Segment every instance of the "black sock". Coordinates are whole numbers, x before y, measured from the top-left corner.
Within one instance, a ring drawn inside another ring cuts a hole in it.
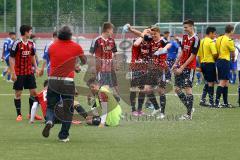
[[[201,101],[206,102],[206,98],[208,91],[208,84],[205,84],[203,89],[202,94]]]
[[[193,103],[194,98],[192,94],[188,94],[187,96],[186,94],[186,100],[187,114],[190,115],[191,115],[192,111]]]
[[[217,87],[216,96],[215,103],[218,107],[220,101],[221,95],[223,91],[223,87],[219,86]]]
[[[15,109],[16,107],[17,116],[20,115],[21,115],[21,99],[14,99]]]
[[[228,104],[228,87],[224,87],[223,90],[223,98],[224,104]]]
[[[157,102],[156,97],[154,94],[155,93],[152,93],[147,95],[149,99],[150,102],[154,105],[154,109],[157,110],[160,108]]]
[[[80,115],[86,119],[86,118],[88,115],[84,108],[79,104],[74,106],[75,109],[78,113]]]
[[[138,99],[138,111],[141,111],[142,109],[142,108],[144,101],[145,97],[145,93],[141,92],[139,92]]]
[[[165,113],[166,99],[166,95],[164,94],[165,95],[160,95],[160,99],[161,113],[165,114],[163,113]]]
[[[208,88],[209,100],[210,105],[213,105],[214,103],[214,87],[210,86],[212,87],[209,86]]]
[[[33,104],[35,100],[35,97],[31,96],[29,98],[29,113],[31,116],[31,111]]]
[[[182,103],[186,106],[186,95],[181,91],[177,93],[178,96]]]
[[[135,104],[136,106],[136,92],[132,92],[131,90],[130,95],[130,103],[132,108],[132,112],[136,111]]]

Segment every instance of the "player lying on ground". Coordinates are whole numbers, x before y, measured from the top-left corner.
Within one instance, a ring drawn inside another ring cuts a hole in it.
[[[100,127],[109,126],[115,126],[119,125],[120,120],[122,112],[120,104],[118,103],[111,90],[108,86],[100,86],[99,82],[94,78],[92,78],[88,80],[87,84],[89,87],[94,96],[95,96],[96,108],[94,112],[94,116],[89,116],[86,118],[88,124],[97,125]]]

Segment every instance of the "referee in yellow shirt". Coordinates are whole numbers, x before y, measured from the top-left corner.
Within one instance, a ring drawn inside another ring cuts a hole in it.
[[[215,60],[217,57],[217,51],[216,46],[214,40],[216,37],[216,28],[214,27],[208,27],[206,30],[206,34],[205,38],[201,40],[199,49],[198,54],[198,58],[201,64],[201,68],[204,78],[207,83],[207,85],[203,90],[203,94],[204,94],[208,93],[209,97],[209,101],[210,107],[214,107],[214,84],[216,81],[217,80],[216,75],[216,71]],[[200,103],[200,105],[204,106],[208,106],[208,104],[206,102],[206,100],[202,99]]]
[[[232,56],[232,60],[234,60],[235,54],[234,55],[235,50],[234,41],[230,38],[234,31],[234,27],[231,25],[227,25],[225,28],[225,33],[224,35],[217,38],[216,45],[218,54],[217,67],[219,84],[216,93],[216,98],[215,103],[217,107],[233,107],[228,102],[228,87],[229,83],[230,67],[230,61]],[[220,106],[220,99],[222,94],[224,103],[222,106]]]

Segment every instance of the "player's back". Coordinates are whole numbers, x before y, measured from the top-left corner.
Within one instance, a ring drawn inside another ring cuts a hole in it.
[[[216,45],[219,56],[218,58],[220,59],[224,59],[230,61],[230,52],[234,52],[235,51],[234,42],[232,39],[225,35],[218,37],[216,41]]]
[[[50,46],[49,51],[49,55],[51,63],[50,68],[50,76],[56,76],[63,77],[68,76],[73,77],[74,75],[75,66],[76,60],[79,56],[83,55],[83,51],[80,45],[79,45],[71,40],[57,40]]]

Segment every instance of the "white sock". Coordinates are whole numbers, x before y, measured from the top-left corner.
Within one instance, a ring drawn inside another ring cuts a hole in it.
[[[38,106],[38,102],[34,102],[31,110],[31,116],[30,121],[33,122],[34,121],[37,110]]]

